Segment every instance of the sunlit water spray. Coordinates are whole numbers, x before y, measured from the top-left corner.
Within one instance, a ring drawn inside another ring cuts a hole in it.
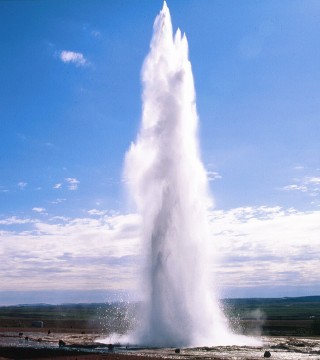
[[[191,64],[188,58],[188,45],[186,37],[179,30],[173,35],[170,13],[165,2],[163,8],[154,23],[154,30],[149,53],[144,63],[142,72],[143,88],[143,104],[142,123],[137,139],[126,155],[125,174],[130,190],[142,219],[142,232],[143,244],[146,251],[147,266],[144,272],[141,291],[145,298],[145,304],[140,324],[131,337],[131,341],[141,345],[160,346],[191,346],[246,343],[246,338],[234,335],[229,329],[227,322],[212,291],[212,279],[209,275],[209,264],[207,255],[208,225],[207,208],[213,204],[208,191],[208,179],[199,155],[198,139],[197,135],[198,119],[196,108],[194,85]]]

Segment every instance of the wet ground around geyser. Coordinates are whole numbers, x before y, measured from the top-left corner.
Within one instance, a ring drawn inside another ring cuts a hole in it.
[[[272,359],[316,359],[320,360],[320,339],[310,338],[268,337],[261,337],[263,345],[259,347],[243,346],[223,346],[207,347],[189,348],[181,349],[179,354],[174,353],[175,349],[146,349],[136,350],[136,353],[143,355],[157,356],[165,358],[186,359],[232,359],[236,360],[255,359],[259,359],[264,358],[265,351],[269,351]]]
[[[239,360],[264,358],[265,351],[271,352],[271,359],[311,359],[320,359],[320,338],[284,337],[273,337],[265,336],[261,337],[262,345],[258,347],[244,346],[225,346],[186,348],[180,349],[180,353],[176,353],[174,348],[143,348],[126,344],[121,345],[117,344],[112,348],[106,344],[100,343],[101,335],[95,334],[88,334],[52,333],[48,335],[41,332],[27,331],[20,335],[14,331],[0,331],[0,357],[13,358],[24,358],[43,357],[47,354],[53,357],[65,355],[98,354],[102,355],[113,354],[122,355],[128,359],[131,355],[154,358],[173,359],[230,359]],[[62,340],[65,344],[59,347],[59,340]]]

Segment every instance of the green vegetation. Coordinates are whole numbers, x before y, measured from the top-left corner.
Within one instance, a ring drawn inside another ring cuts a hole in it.
[[[78,329],[83,331],[88,329],[95,332],[102,332],[106,333],[111,331],[124,332],[131,326],[133,316],[136,311],[136,304],[133,305],[125,303],[97,304],[74,304],[52,305],[43,304],[29,305],[8,306],[0,307],[0,327],[11,327],[28,328],[32,326],[32,322],[37,321],[44,321],[44,328],[56,329],[62,331]]]
[[[224,309],[234,328],[245,333],[260,333],[274,335],[307,336],[315,336],[320,334],[320,296],[310,296],[310,297],[258,299],[227,299],[223,301]]]
[[[315,317],[320,317],[320,296],[311,296],[309,297],[286,298],[246,299],[228,299],[224,300],[224,304],[227,311],[233,316],[237,315],[242,319],[255,319],[257,314],[255,313],[258,309],[263,315],[263,317],[269,320],[306,320]]]
[[[101,304],[78,304],[56,305],[37,304],[35,305],[27,305],[0,307],[0,318],[9,317],[18,317],[26,319],[33,319],[35,316],[44,320],[74,319],[81,320],[86,320],[97,315],[97,308]]]
[[[313,321],[312,325],[312,329],[313,335],[320,335],[320,318],[315,318]]]
[[[137,309],[139,304],[122,303],[98,304],[77,304],[49,305],[43,304],[0,307],[0,327],[13,327],[26,328],[30,327],[33,321],[44,321],[44,327],[61,331],[80,329],[84,331],[109,333],[114,332],[122,333],[128,330],[137,319]],[[320,336],[320,295],[311,297],[262,299],[224,299],[223,304],[224,310],[234,328],[238,331],[246,333],[261,333],[273,335],[284,335],[297,336],[301,335]]]

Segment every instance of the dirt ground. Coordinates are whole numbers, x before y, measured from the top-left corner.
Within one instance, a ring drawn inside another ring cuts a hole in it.
[[[35,354],[30,353],[24,355],[18,354],[13,351],[8,357],[0,357],[0,360],[25,359],[24,360],[34,359],[41,360],[100,360],[150,360],[150,356],[139,356],[124,354],[104,354],[76,355],[50,355],[43,357],[39,357]],[[152,360],[163,360],[163,358],[159,357],[152,357]]]
[[[264,338],[262,344],[257,346],[220,346],[181,349],[181,353],[175,353],[175,348],[160,349],[131,347],[127,345],[118,346],[116,342],[111,350],[108,346],[109,340],[102,340],[102,334],[89,332],[89,329],[69,329],[65,332],[61,332],[56,329],[52,329],[49,334],[46,328],[16,328],[0,328],[0,360],[10,360],[14,359],[21,360],[46,360],[50,359],[61,360],[158,360],[163,359],[213,360],[240,359],[255,360],[263,358],[266,350],[271,351],[273,359],[306,360],[320,360],[320,339],[315,337],[304,338],[300,337],[276,336],[268,336]],[[59,347],[59,340],[64,341],[63,345]]]
[[[17,359],[26,360],[31,359],[46,360],[50,359],[69,360],[150,360],[150,356],[137,356],[139,355],[113,353],[113,351],[108,352],[108,349],[104,354],[95,353],[94,348],[90,354],[80,348],[70,349],[68,345],[73,344],[77,345],[82,344],[92,345],[96,339],[102,336],[97,333],[88,334],[88,329],[81,328],[81,329],[70,328],[51,329],[48,335],[48,328],[29,328],[5,327],[0,329],[0,360]],[[58,347],[58,343],[59,339],[63,339],[67,345],[66,347]],[[153,356],[152,359],[157,360],[163,358]],[[48,349],[45,345],[49,345]],[[25,339],[27,336],[28,340]]]

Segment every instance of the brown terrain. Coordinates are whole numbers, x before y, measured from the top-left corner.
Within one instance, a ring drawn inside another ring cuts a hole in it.
[[[202,359],[201,354],[195,357],[190,353],[176,354],[174,349],[166,349],[166,353],[159,351],[150,351],[143,349],[120,347],[113,343],[111,333],[125,333],[130,325],[128,309],[119,305],[111,306],[105,304],[101,311],[101,304],[70,304],[57,306],[47,305],[29,305],[6,307],[0,307],[0,360],[7,359],[34,359],[97,360],[101,359],[120,360],[137,360],[175,358]],[[268,335],[273,342],[269,347],[275,351],[311,351],[316,356],[320,356],[319,344],[320,326],[320,296],[306,299],[252,300],[240,300],[230,304],[230,318],[236,319],[233,324],[236,329],[247,335]],[[257,351],[249,353],[240,359],[254,359],[263,357],[264,346]],[[228,359],[224,356],[219,357],[220,353],[213,353],[213,348],[208,348],[205,359]],[[264,314],[263,318],[255,319],[250,314],[257,308],[261,309]],[[100,343],[98,339],[107,339]],[[37,327],[41,321],[41,327]]]

